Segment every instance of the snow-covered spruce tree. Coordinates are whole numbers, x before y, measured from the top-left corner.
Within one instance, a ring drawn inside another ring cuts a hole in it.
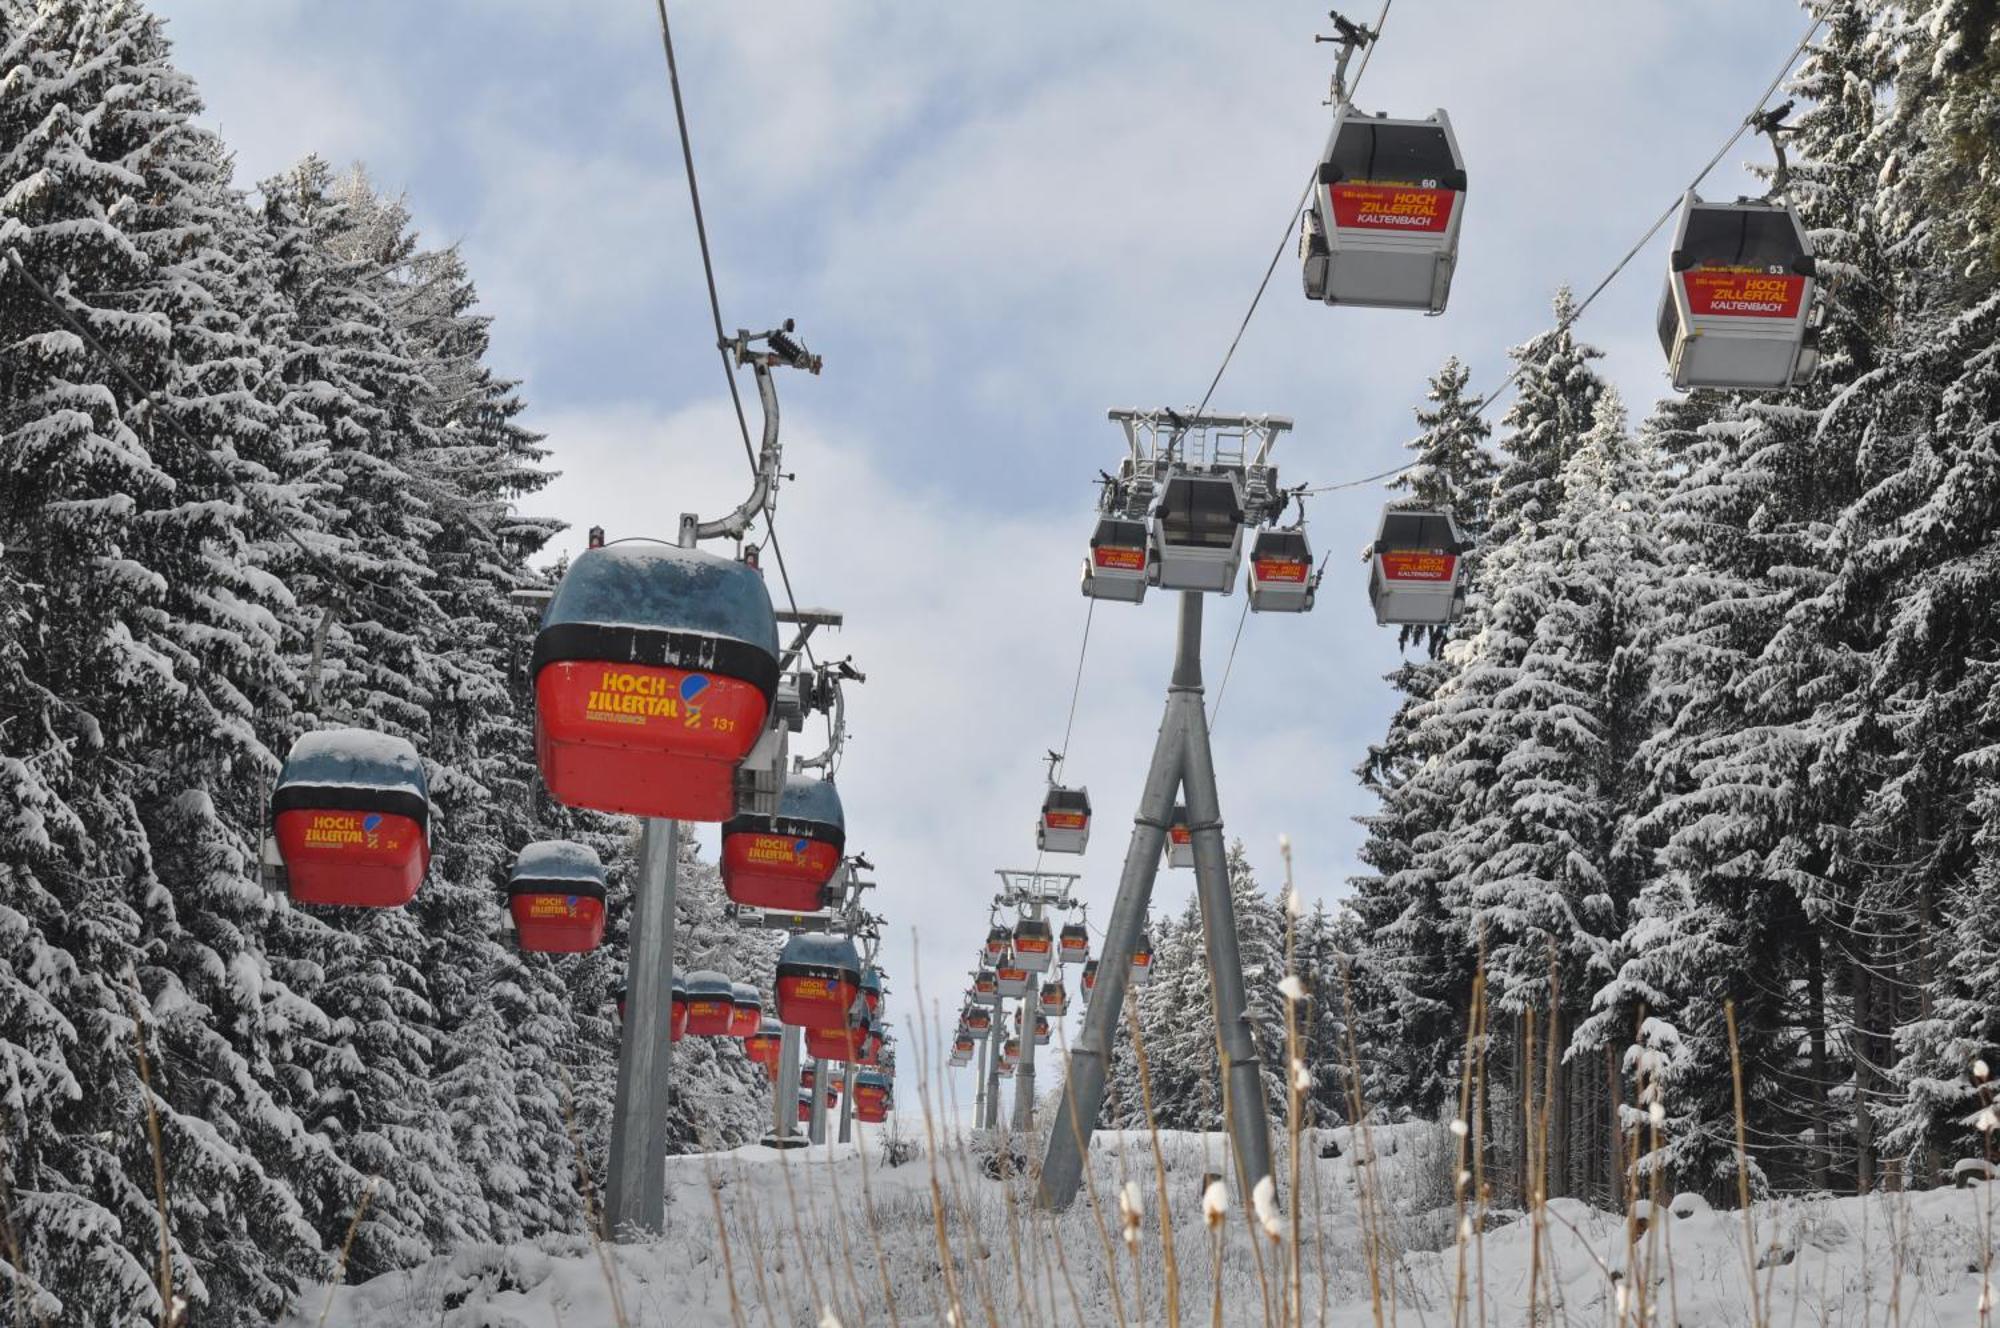
[[[1460,529],[1476,546],[1471,558],[1476,562],[1477,546],[1485,529],[1497,466],[1487,446],[1492,430],[1478,412],[1478,400],[1467,390],[1471,371],[1454,355],[1430,378],[1426,397],[1431,409],[1417,408],[1416,419],[1423,432],[1407,445],[1416,456],[1409,469],[1388,482],[1400,505],[1452,511]],[[1399,630],[1399,644],[1406,648],[1413,642],[1423,643],[1430,658],[1437,658],[1450,629],[1405,626]]]
[[[3,468],[11,478],[4,518],[16,648],[1,703],[26,809],[0,848],[18,940],[44,971],[0,1019],[8,1044],[35,1047],[31,1090],[6,1122],[8,1165],[27,1267],[71,1322],[157,1320],[152,1167],[134,1051],[134,1015],[140,1016],[164,1137],[176,1289],[216,1322],[262,1322],[285,1305],[297,1278],[325,1266],[286,1182],[289,1172],[340,1166],[268,1089],[284,986],[269,981],[259,934],[271,908],[256,884],[254,820],[268,757],[255,725],[285,710],[293,683],[279,646],[292,603],[259,556],[291,514],[275,485],[273,416],[258,391],[275,358],[264,337],[277,312],[256,227],[230,188],[225,152],[189,120],[200,108],[191,84],[171,67],[158,24],[133,3],[48,3],[20,22],[0,64],[0,242],[11,258],[0,283]],[[49,309],[32,285],[53,293],[63,313]]]
[[[1992,1020],[1966,1007],[1960,983],[1989,964],[1990,943],[1956,925],[1990,912],[1977,898],[1989,885],[1990,787],[2000,764],[2000,730],[1990,701],[1996,669],[1993,598],[2000,585],[2000,261],[1994,193],[2000,38],[1995,15],[1984,7],[1931,0],[1904,6],[1889,34],[1900,54],[1875,207],[1891,246],[1894,320],[1876,377],[1856,384],[1849,395],[1865,490],[1835,528],[1839,562],[1825,598],[1852,620],[1824,631],[1852,649],[1861,626],[1872,657],[1858,718],[1836,710],[1847,749],[1869,751],[1868,785],[1847,851],[1862,889],[1853,928],[1874,943],[1869,1005],[1854,1012],[1856,1025],[1897,1030],[1865,1044],[1877,1063],[1899,1051],[1882,1112],[1884,1164],[1929,1184],[1956,1152],[1977,1144],[1964,1123],[1973,1095],[1970,1061],[1991,1051]],[[1876,739],[1864,749],[1853,732]]]
[[[1403,696],[1382,743],[1372,745],[1357,774],[1382,805],[1363,821],[1369,832],[1361,857],[1375,871],[1352,881],[1354,914],[1369,933],[1389,927],[1410,912],[1428,913],[1434,884],[1418,875],[1398,876],[1411,867],[1412,847],[1423,827],[1450,810],[1438,802],[1435,782],[1408,782],[1424,758],[1415,745],[1419,714],[1456,667],[1440,657],[1447,641],[1465,631],[1463,624],[1449,628],[1402,628],[1398,639],[1404,648],[1421,641],[1425,657],[1405,661],[1387,680]],[[1390,487],[1406,490],[1410,504],[1452,509],[1463,531],[1477,541],[1484,530],[1496,466],[1485,444],[1491,432],[1466,389],[1469,372],[1454,356],[1431,379],[1427,396],[1432,408],[1415,412],[1423,432],[1411,445],[1418,461]],[[1432,1112],[1440,1103],[1444,1074],[1397,1051],[1408,1035],[1428,1047],[1445,1047],[1452,1024],[1463,1024],[1466,995],[1408,990],[1408,1029],[1383,1020],[1386,1009],[1370,1000],[1371,1020],[1362,1033],[1369,1047],[1365,1101]],[[1412,959],[1411,969],[1425,966],[1423,959]]]
[[[1457,1101],[1466,1018],[1481,947],[1503,939],[1483,934],[1484,919],[1472,896],[1475,878],[1505,844],[1511,809],[1496,802],[1494,791],[1513,746],[1508,703],[1548,606],[1540,601],[1537,559],[1553,559],[1556,515],[1563,502],[1563,469],[1590,429],[1605,386],[1590,365],[1602,353],[1576,341],[1565,325],[1573,313],[1566,289],[1554,301],[1556,327],[1512,351],[1521,366],[1518,397],[1505,416],[1504,457],[1486,518],[1486,540],[1474,575],[1467,613],[1446,645],[1428,695],[1408,707],[1399,781],[1383,781],[1384,811],[1371,822],[1366,857],[1379,870],[1376,879],[1356,882],[1364,964],[1386,987],[1397,1014],[1393,1045],[1400,1067],[1369,1086],[1370,1100],[1432,1116]],[[1509,1043],[1502,1042],[1492,1066],[1504,1071]]]

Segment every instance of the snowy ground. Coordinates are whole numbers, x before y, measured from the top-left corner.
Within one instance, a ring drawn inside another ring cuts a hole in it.
[[[757,1147],[673,1160],[670,1176],[670,1237],[648,1245],[480,1247],[360,1286],[308,1293],[288,1328],[324,1323],[341,1328],[560,1328],[579,1325],[683,1326],[943,1323],[955,1303],[962,1323],[1128,1325],[1169,1323],[1153,1140],[1144,1132],[1098,1136],[1091,1175],[1097,1198],[1053,1219],[1028,1209],[1026,1182],[990,1179],[991,1150],[958,1139],[931,1153],[912,1148],[907,1124],[899,1140],[908,1160],[888,1166],[892,1131],[872,1129],[862,1143],[781,1154]],[[1468,1303],[1462,1323],[1624,1324],[1628,1229],[1622,1218],[1568,1200],[1550,1204],[1536,1260],[1537,1224],[1517,1214],[1494,1214],[1485,1235],[1461,1247],[1453,1239],[1450,1136],[1428,1126],[1375,1131],[1376,1164],[1356,1166],[1357,1143],[1346,1130],[1322,1133],[1303,1173],[1302,1317],[1288,1309],[1290,1228],[1274,1243],[1233,1205],[1217,1233],[1202,1224],[1203,1179],[1223,1157],[1220,1137],[1166,1132],[1160,1138],[1178,1284],[1178,1321],[1194,1325],[1217,1320],[1230,1324],[1450,1325],[1462,1265]],[[1683,1199],[1640,1240],[1635,1256],[1658,1324],[1979,1325],[1980,1270],[1992,1266],[1995,1184],[1858,1199],[1781,1200],[1757,1207],[1754,1226],[1757,1312],[1753,1312],[1743,1222]],[[1131,1181],[1142,1210],[1133,1245],[1122,1241],[1118,1192]],[[1537,1268],[1541,1319],[1528,1314],[1531,1265]],[[1371,1279],[1367,1229],[1380,1229]],[[1375,1316],[1371,1280],[1381,1287],[1382,1317]]]

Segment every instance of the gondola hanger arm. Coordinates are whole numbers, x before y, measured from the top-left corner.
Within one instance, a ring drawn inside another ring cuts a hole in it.
[[[788,318],[782,327],[754,334],[740,328],[734,337],[721,340],[721,347],[738,367],[748,365],[753,371],[764,416],[764,428],[752,490],[744,502],[726,516],[703,522],[695,513],[684,513],[680,519],[679,544],[690,548],[703,539],[727,538],[740,540],[758,515],[770,511],[781,475],[780,410],[771,370],[776,367],[798,368],[818,376],[824,359],[810,352],[792,334],[796,324]],[[763,341],[765,349],[752,349],[752,343]]]

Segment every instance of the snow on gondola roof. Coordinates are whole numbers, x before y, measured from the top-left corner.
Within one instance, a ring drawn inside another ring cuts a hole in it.
[[[347,728],[314,731],[299,736],[288,753],[278,783],[375,788],[413,789],[428,798],[427,780],[421,759],[414,745],[404,738],[364,729]]]
[[[587,845],[572,841],[556,840],[534,841],[520,849],[512,873],[513,878],[558,881],[582,881],[603,885],[606,879],[606,871],[597,853]]]
[[[697,549],[650,543],[627,543],[584,551],[569,567],[547,607],[542,627],[576,624],[699,632],[738,640],[780,657],[780,646],[771,599],[760,573],[746,564]]]

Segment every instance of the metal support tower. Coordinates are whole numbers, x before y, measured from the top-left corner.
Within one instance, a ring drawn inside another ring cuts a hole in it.
[[[1176,793],[1184,791],[1223,1063],[1224,1097],[1242,1202],[1271,1170],[1269,1122],[1253,1031],[1248,1017],[1204,699],[1200,657],[1203,595],[1182,591],[1176,657],[1165,708],[1100,957],[1097,980],[1081,1037],[1069,1056],[1066,1082],[1040,1177],[1037,1205],[1050,1211],[1066,1208],[1079,1188],[1089,1142],[1102,1105],[1111,1044],[1122,1016],[1132,957],[1144,925]]]
[[[779,1072],[773,1085],[773,1132],[761,1141],[766,1146],[776,1148],[791,1148],[800,1146],[805,1142],[798,1132],[797,1105],[801,1073],[803,1030],[797,1026],[785,1025],[782,1037]]]
[[[808,1129],[810,1142],[814,1144],[825,1143],[826,1123],[825,1101],[827,1061],[816,1058],[813,1062],[814,1085]]]
[[[638,878],[634,884],[627,978],[627,1016],[623,1023],[613,1119],[606,1216],[614,1239],[662,1232],[665,1218],[664,1178],[671,1081],[671,997],[679,827],[676,821],[652,818],[643,821]]]

